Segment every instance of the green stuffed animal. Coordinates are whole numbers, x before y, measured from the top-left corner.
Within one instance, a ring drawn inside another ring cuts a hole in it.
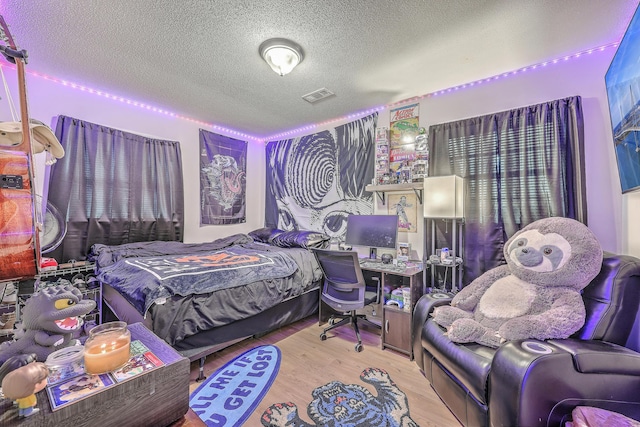
[[[513,235],[504,246],[505,264],[485,272],[454,296],[450,304],[436,308],[433,313],[433,321],[447,329],[447,337],[458,344],[474,342],[491,347],[497,347],[502,343],[509,340],[533,338],[542,340],[567,338],[583,326],[586,314],[581,292],[600,271],[603,258],[603,251],[596,237],[584,224],[572,219],[557,217],[552,217],[535,221]]]
[[[82,293],[72,285],[65,284],[42,288],[31,296],[26,302],[22,314],[22,330],[17,333],[22,335],[16,340],[3,343],[0,347],[0,365],[13,356],[21,354],[35,354],[38,361],[44,362],[50,353],[68,346],[78,344],[77,340],[72,339],[73,332],[81,328],[83,324],[83,317],[96,307],[95,301],[83,299]]]

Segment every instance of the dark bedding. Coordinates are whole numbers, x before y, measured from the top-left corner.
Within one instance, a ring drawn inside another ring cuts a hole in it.
[[[90,257],[96,264],[96,271],[98,279],[114,287],[139,311],[146,316],[151,315],[154,333],[172,345],[194,334],[252,316],[317,287],[322,275],[312,252],[301,248],[282,248],[254,242],[249,236],[239,234],[208,243],[184,245],[176,242],[148,242],[114,246],[94,245]],[[217,270],[210,266],[176,276],[173,271],[176,260],[214,264],[218,262],[226,267]]]
[[[94,244],[91,248],[88,259],[96,264],[97,269],[109,266],[124,258],[145,257],[159,256],[168,254],[175,255],[180,255],[219,250],[220,249],[234,245],[240,245],[253,242],[252,238],[244,234],[237,234],[218,239],[212,242],[187,244],[179,242],[166,241],[137,242],[111,246],[100,244]]]

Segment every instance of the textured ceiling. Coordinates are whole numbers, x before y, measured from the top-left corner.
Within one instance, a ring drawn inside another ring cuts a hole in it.
[[[619,41],[638,3],[637,0],[338,0],[1,0],[0,9],[19,46],[29,51],[29,69],[154,105],[202,121],[228,127],[262,138],[290,129],[332,119],[596,47]],[[304,48],[305,60],[290,74],[281,78],[258,56],[259,43],[271,37],[288,37]],[[324,86],[336,95],[311,105],[300,97]]]

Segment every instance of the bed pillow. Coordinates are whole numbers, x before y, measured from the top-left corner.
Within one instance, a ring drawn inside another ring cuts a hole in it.
[[[287,231],[273,237],[270,243],[273,245],[285,248],[299,247],[307,249],[316,248],[325,248],[329,246],[330,237],[324,233],[313,231]]]
[[[267,227],[263,227],[265,228],[260,228],[252,231],[247,234],[254,239],[254,241],[265,243],[270,243],[272,238],[279,234],[283,233],[283,230],[275,228]]]

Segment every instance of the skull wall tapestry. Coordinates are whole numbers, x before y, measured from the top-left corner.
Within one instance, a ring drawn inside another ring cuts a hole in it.
[[[375,128],[379,114],[375,113],[362,118],[322,132],[286,140],[268,142],[266,148],[266,168],[265,227],[278,227],[283,230],[307,230],[321,232],[330,236],[333,244],[343,241],[346,228],[346,220],[349,214],[373,214],[373,193],[365,191],[365,186],[371,182],[374,176],[375,142]]]
[[[247,146],[246,142],[213,133],[200,129],[200,192],[201,210],[200,221],[201,225],[218,225],[244,223],[246,219],[246,168]]]

